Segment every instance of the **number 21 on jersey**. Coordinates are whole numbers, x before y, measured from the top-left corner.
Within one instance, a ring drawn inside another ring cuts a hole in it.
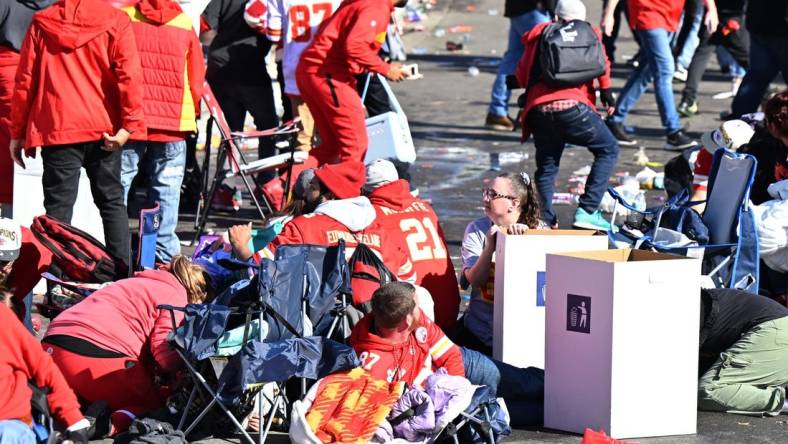
[[[447,252],[435,226],[428,216],[422,219],[412,218],[404,219],[400,221],[400,228],[406,236],[410,257],[413,262],[436,259],[445,259],[447,256]]]

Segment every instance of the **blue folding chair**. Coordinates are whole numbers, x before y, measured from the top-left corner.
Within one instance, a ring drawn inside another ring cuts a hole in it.
[[[680,193],[669,200],[662,206],[639,211],[612,189],[607,190],[616,201],[611,222],[615,220],[619,204],[631,211],[641,213],[649,228],[640,232],[629,227],[618,227],[609,234],[612,248],[640,248],[703,258],[703,272],[717,288],[734,288],[757,293],[759,286],[759,255],[757,233],[754,217],[749,207],[749,197],[758,161],[753,156],[720,149],[715,152],[708,186],[706,206],[698,227],[690,227],[701,241],[695,245],[683,246],[666,245],[665,240],[674,241],[676,236],[663,236],[668,232],[688,233],[688,228],[686,223],[692,212],[688,209],[701,202],[686,202],[687,193]],[[667,211],[674,211],[681,215],[668,226],[664,222]]]
[[[159,202],[156,202],[154,207],[147,209],[141,209],[139,217],[139,239],[137,248],[136,261],[137,269],[142,270],[152,269],[155,267],[157,239],[161,218],[161,208]]]

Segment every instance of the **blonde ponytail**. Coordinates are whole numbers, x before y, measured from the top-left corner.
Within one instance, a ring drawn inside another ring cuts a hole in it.
[[[172,260],[170,264],[170,272],[176,277],[186,290],[189,303],[203,303],[212,298],[213,290],[211,286],[210,277],[200,265],[193,264],[188,257],[181,255],[176,255]]]

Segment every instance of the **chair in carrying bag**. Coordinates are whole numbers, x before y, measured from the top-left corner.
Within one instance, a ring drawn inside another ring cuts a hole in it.
[[[635,236],[627,235],[624,230],[609,234],[614,248],[647,248],[670,253],[688,255],[693,252],[703,257],[703,273],[717,288],[735,288],[757,293],[759,286],[759,258],[757,232],[755,220],[749,205],[749,197],[757,164],[756,159],[750,155],[720,149],[715,152],[710,176],[705,210],[700,220],[707,231],[708,243],[704,245],[686,246],[664,245],[656,235],[657,231]],[[660,207],[639,211],[627,202],[610,188],[608,192],[616,199],[616,206],[621,205],[632,211],[640,213],[646,218],[656,218],[655,230],[659,230],[664,211],[677,205],[679,210],[690,210],[697,202],[678,203],[685,195],[681,193]],[[672,231],[686,229],[686,225],[671,227]],[[678,218],[679,224],[692,219]],[[614,208],[611,224],[617,213]]]
[[[377,159],[394,159],[407,163],[415,163],[416,157],[415,148],[408,124],[407,118],[385,78],[378,74],[369,74],[361,98],[363,104],[372,75],[377,75],[386,92],[393,111],[388,112],[366,119],[366,128],[369,142],[364,162],[368,163]]]
[[[290,141],[299,131],[298,126],[300,122],[297,118],[277,128],[259,131],[239,132],[232,132],[218,103],[207,81],[205,81],[202,98],[210,113],[206,134],[205,154],[202,167],[203,174],[201,196],[197,207],[195,224],[196,232],[192,242],[192,246],[202,234],[209,215],[215,194],[223,182],[229,178],[240,176],[261,218],[266,216],[255,194],[249,176],[260,172],[288,168],[288,185],[292,165],[304,162],[308,156],[306,152],[295,151],[295,144]],[[278,148],[290,146],[288,152],[250,162],[246,161],[235,141],[259,137],[289,138],[276,144]],[[211,136],[214,122],[217,126],[220,137],[214,176],[210,179]],[[263,203],[269,213],[272,211],[270,202],[263,196]],[[227,161],[228,168],[224,168]]]

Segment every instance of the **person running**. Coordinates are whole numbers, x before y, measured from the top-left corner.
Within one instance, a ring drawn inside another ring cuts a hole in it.
[[[628,0],[630,22],[639,41],[641,50],[638,66],[632,73],[621,91],[614,111],[607,121],[608,128],[618,140],[620,145],[633,146],[638,143],[627,134],[623,126],[628,115],[648,86],[653,81],[656,100],[662,124],[667,135],[665,150],[683,150],[698,144],[683,132],[673,96],[672,84],[675,66],[674,59],[670,44],[672,35],[677,31],[683,10],[684,0]],[[717,11],[714,0],[704,0],[707,9],[703,24],[709,29],[717,29],[718,22]],[[612,16],[612,11],[618,5],[618,0],[610,0],[607,4],[605,16]],[[612,28],[612,20],[606,20],[607,27]],[[609,35],[611,29],[605,29],[605,33]]]
[[[356,75],[368,72],[380,74],[392,81],[401,81],[406,77],[401,65],[387,63],[378,56],[378,52],[385,38],[390,16],[395,6],[404,6],[407,0],[345,0],[303,53],[296,71],[296,80],[300,93],[313,115],[316,129],[320,135],[321,143],[312,153],[321,164],[339,161],[352,161],[363,162],[368,146],[364,109],[356,89]]]
[[[13,160],[23,168],[22,149],[42,148],[44,205],[47,215],[67,223],[71,222],[73,207],[77,197],[80,170],[84,167],[90,180],[92,196],[103,221],[104,237],[107,250],[118,259],[130,264],[130,242],[127,215],[120,178],[121,150],[131,135],[145,138],[145,124],[143,120],[143,76],[129,16],[101,0],[62,0],[34,15],[21,50],[10,120],[11,141],[9,148]]]
[[[599,209],[600,204],[617,159],[619,147],[615,137],[596,112],[594,80],[575,86],[556,86],[549,83],[543,76],[533,73],[542,37],[549,23],[537,25],[522,38],[526,49],[516,71],[517,78],[520,85],[528,85],[523,110],[523,141],[532,133],[536,150],[536,168],[535,179],[539,195],[543,221],[553,227],[557,227],[558,221],[552,206],[552,200],[561,158],[567,143],[587,147],[595,157],[574,217],[573,227],[606,231],[611,228]],[[575,20],[585,21],[586,13],[585,5],[579,0],[560,0],[556,7],[556,16],[559,23],[565,24]],[[604,73],[596,79],[599,85],[601,101],[611,112],[615,102],[611,92],[610,69],[609,61],[605,60]],[[594,27],[595,37],[601,41],[601,33]]]

